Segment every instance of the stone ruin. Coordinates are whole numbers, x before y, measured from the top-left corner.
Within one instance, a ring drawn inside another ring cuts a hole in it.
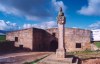
[[[6,40],[13,41],[15,42],[15,46],[17,47],[26,48],[32,51],[55,51],[59,48],[64,48],[63,52],[64,51],[70,52],[79,51],[83,51],[89,49],[91,49],[91,31],[89,30],[80,29],[76,28],[65,28],[64,26],[66,19],[63,12],[62,13],[62,9],[60,9],[60,11],[57,17],[57,21],[58,25],[59,28],[55,28],[45,29],[46,30],[37,28],[31,28],[19,30],[7,33],[6,36]],[[59,33],[63,33],[63,35],[59,35]],[[61,40],[63,44],[59,44],[60,41],[61,43]]]

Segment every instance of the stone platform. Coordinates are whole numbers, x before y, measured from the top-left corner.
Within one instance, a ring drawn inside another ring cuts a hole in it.
[[[56,55],[57,54],[53,54],[47,57],[42,60],[41,60],[36,64],[78,64],[78,58],[74,63],[73,61],[74,57],[61,58],[57,58]]]

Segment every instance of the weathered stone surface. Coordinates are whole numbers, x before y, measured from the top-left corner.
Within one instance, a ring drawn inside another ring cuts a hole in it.
[[[22,46],[30,49],[34,51],[41,51],[47,49],[45,50],[50,51],[52,47],[56,47],[56,48],[52,48],[56,51],[58,45],[57,41],[58,43],[58,29],[56,28],[46,29],[46,30],[34,28],[28,28],[30,29],[26,29],[17,31],[11,32],[6,35],[6,40],[13,41],[15,41],[15,37],[18,37],[18,42],[15,42],[15,46],[24,45]],[[90,46],[90,41],[91,43],[90,39],[90,35],[91,31],[82,29],[72,28],[65,28],[65,35],[64,40],[65,38],[64,46],[65,44],[66,51],[70,52],[75,51],[81,51],[92,48]],[[76,43],[81,43],[81,48],[76,48]],[[52,45],[50,44],[53,43]]]
[[[63,49],[57,49],[56,52],[56,57],[59,58],[65,58],[66,54],[65,50]]]
[[[36,63],[39,64],[79,64],[76,62],[72,62],[73,58],[74,57],[66,58],[57,58],[55,54],[53,54],[43,59]]]
[[[56,51],[56,57],[59,58],[65,58],[66,53],[65,52],[65,47],[64,43],[65,39],[64,41],[65,32],[64,27],[65,29],[65,24],[66,20],[64,19],[66,19],[62,10],[62,7],[60,7],[60,9],[59,13],[57,17],[58,27],[58,49]]]
[[[76,28],[65,28],[65,33],[64,37],[65,35],[64,39],[65,39],[64,43],[66,51],[70,52],[77,51],[83,51],[87,49],[91,49],[91,45],[90,47],[91,42],[90,37],[91,31],[89,30],[80,29]],[[56,28],[53,28],[45,30],[50,33],[50,34],[55,33],[57,39],[58,37],[58,29]],[[81,43],[81,48],[76,48],[76,43]]]
[[[15,42],[15,46],[18,47],[22,45],[23,45],[23,47],[27,48],[32,49],[32,40],[33,36],[32,38],[33,33],[31,32],[34,30],[30,29],[25,29],[23,30],[22,30],[11,32],[6,35],[6,40],[15,41]],[[18,41],[16,41],[15,40],[16,37]]]
[[[65,47],[68,47],[66,48],[67,50],[65,51],[82,51],[88,49],[90,49],[90,41],[91,43],[90,38],[90,33],[92,33],[88,30],[76,29],[71,29],[67,28],[66,30],[65,28]],[[76,48],[76,43],[80,43],[81,44],[81,48]]]

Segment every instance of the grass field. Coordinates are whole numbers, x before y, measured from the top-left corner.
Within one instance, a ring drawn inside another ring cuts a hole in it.
[[[6,40],[6,36],[4,35],[0,35],[0,41],[2,41]]]
[[[85,51],[81,51],[68,53],[69,54],[71,54],[75,56],[81,58],[79,59],[84,59],[95,58],[100,57],[100,51],[96,51],[86,50]]]
[[[95,44],[99,49],[100,47],[100,42],[95,42]]]

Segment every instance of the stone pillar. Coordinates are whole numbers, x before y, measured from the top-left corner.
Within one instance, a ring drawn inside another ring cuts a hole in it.
[[[58,24],[58,33],[59,31],[58,35],[59,33],[58,41],[59,45],[58,46],[59,49],[63,49],[64,47],[63,48],[64,44],[63,46],[64,38],[64,25]]]
[[[65,31],[64,33],[65,26],[64,28],[65,21],[65,17],[63,11],[62,13],[62,9],[61,7],[57,18],[58,26],[58,48],[56,52],[57,59],[58,58],[65,58],[66,52],[65,53],[65,49],[64,46],[65,48],[64,41],[64,35]]]

